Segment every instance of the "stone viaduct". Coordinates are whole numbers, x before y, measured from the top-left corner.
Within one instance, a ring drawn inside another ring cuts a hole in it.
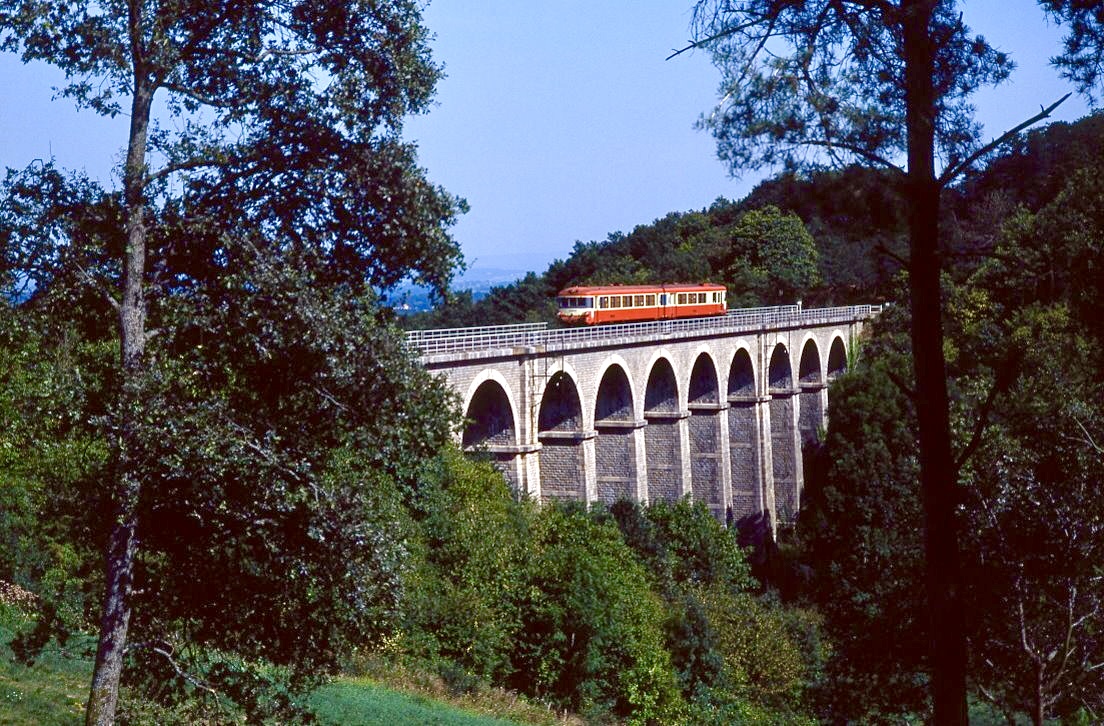
[[[467,423],[461,441],[466,448],[488,451],[516,489],[540,501],[562,499],[611,502],[624,497],[640,501],[674,500],[687,495],[706,504],[718,519],[736,524],[773,523],[796,514],[803,486],[802,448],[825,426],[829,409],[827,384],[846,367],[864,323],[880,309],[872,306],[812,309],[786,306],[730,311],[727,316],[554,330],[539,324],[411,332],[407,337],[428,369],[441,374],[462,398]]]

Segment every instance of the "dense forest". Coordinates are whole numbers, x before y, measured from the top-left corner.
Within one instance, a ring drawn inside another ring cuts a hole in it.
[[[103,8],[0,0],[0,49],[65,70],[64,96],[102,115],[131,114],[118,190],[46,162],[5,173],[0,200],[0,626],[17,631],[1,652],[31,664],[50,646],[88,661],[93,674],[84,708],[88,723],[312,723],[311,692],[333,675],[381,667],[435,678],[460,694],[492,685],[593,723],[879,723],[935,720],[933,633],[925,594],[925,505],[915,319],[928,311],[906,304],[918,264],[908,186],[889,169],[804,167],[760,184],[747,198],[680,213],[576,247],[570,257],[478,301],[448,290],[460,253],[448,230],[466,204],[430,182],[401,130],[404,117],[427,110],[438,77],[417,3],[230,3],[220,24],[188,2]],[[1095,723],[1104,719],[1104,476],[1104,181],[1104,116],[1011,137],[977,169],[936,191],[942,276],[934,280],[950,411],[953,499],[971,718],[978,722]],[[459,452],[456,397],[416,363],[384,293],[406,279],[432,287],[446,302],[404,323],[427,327],[551,320],[555,291],[572,283],[723,281],[733,305],[886,303],[848,372],[833,382],[828,431],[808,447],[802,508],[773,541],[747,543],[694,502],[542,506],[517,495],[480,452]],[[941,113],[963,109],[970,84],[1003,79],[1008,66],[982,39],[961,46],[953,3],[943,3],[932,26],[949,30]],[[808,129],[785,114],[766,124],[739,114],[715,130],[723,158],[739,161],[749,153],[734,125],[779,138]],[[876,115],[854,114],[867,138],[901,151],[903,133],[863,125]],[[769,3],[772,12],[803,14],[807,4]],[[973,136],[951,133],[948,148],[968,148]],[[902,115],[902,105],[888,96],[882,110]]]

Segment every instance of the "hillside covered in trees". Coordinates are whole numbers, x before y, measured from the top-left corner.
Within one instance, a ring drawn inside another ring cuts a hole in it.
[[[0,627],[12,636],[2,655],[25,664],[77,655],[94,672],[83,708],[89,723],[314,723],[310,694],[334,675],[389,670],[433,681],[459,695],[492,686],[593,723],[794,724],[933,720],[931,628],[925,615],[919,408],[906,290],[908,218],[900,180],[863,167],[795,172],[763,183],[749,195],[577,245],[571,257],[475,303],[464,295],[409,324],[444,327],[551,319],[553,295],[568,284],[712,280],[728,285],[732,304],[890,302],[848,373],[834,381],[829,430],[808,445],[803,507],[775,540],[743,548],[738,535],[694,502],[539,505],[517,494],[479,451],[459,452],[454,439],[462,423],[455,396],[418,365],[381,293],[411,279],[445,294],[460,254],[448,231],[465,204],[429,181],[401,130],[404,117],[427,108],[441,70],[431,59],[418,2],[255,3],[227,4],[228,22],[213,23],[192,4],[103,6],[0,2],[0,48],[66,71],[65,96],[109,117],[133,102],[118,190],[44,162],[6,173],[0,185],[0,586]],[[954,522],[962,535],[963,610],[972,714],[978,722],[1104,721],[1104,510],[1104,244],[1104,120],[1094,117],[1013,138],[979,171],[941,193],[943,342],[950,404]],[[939,25],[958,38],[950,2]],[[770,3],[775,12],[807,12],[806,4]],[[726,154],[739,159],[741,137],[728,136]],[[2,707],[18,708],[21,694],[4,691]],[[968,47],[1000,66],[981,40]],[[154,119],[156,95],[172,123]]]
[[[711,281],[728,285],[730,307],[788,304],[801,300],[807,307],[873,303],[892,300],[900,290],[896,277],[907,254],[905,207],[888,173],[857,166],[845,169],[786,174],[764,181],[739,202],[719,199],[703,211],[674,212],[626,233],[613,231],[605,241],[576,242],[568,259],[555,261],[541,274],[532,273],[513,284],[493,288],[485,298],[474,302],[469,292],[458,290],[433,312],[404,317],[403,325],[410,328],[455,327],[555,320],[554,296],[570,285]],[[945,193],[944,224],[948,274],[960,279],[969,274],[994,247],[1002,223],[1020,207],[1034,212],[1055,198],[1075,171],[1084,167],[1099,146],[1104,120],[1094,115],[1073,124],[1057,123],[1007,143],[985,167]]]

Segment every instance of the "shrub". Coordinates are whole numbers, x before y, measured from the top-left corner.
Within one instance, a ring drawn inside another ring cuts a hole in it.
[[[595,718],[610,715],[640,721],[676,721],[684,706],[663,637],[664,610],[660,598],[649,588],[650,578],[611,522],[597,522],[578,509],[571,511],[550,507],[540,511],[533,531],[535,550],[521,611],[526,627],[520,633],[514,659],[518,669],[512,685]]]

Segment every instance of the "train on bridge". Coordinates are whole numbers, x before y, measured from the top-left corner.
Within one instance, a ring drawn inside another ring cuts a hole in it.
[[[558,318],[569,324],[591,325],[722,315],[727,311],[726,288],[718,284],[690,284],[583,286],[568,287],[557,294]]]

